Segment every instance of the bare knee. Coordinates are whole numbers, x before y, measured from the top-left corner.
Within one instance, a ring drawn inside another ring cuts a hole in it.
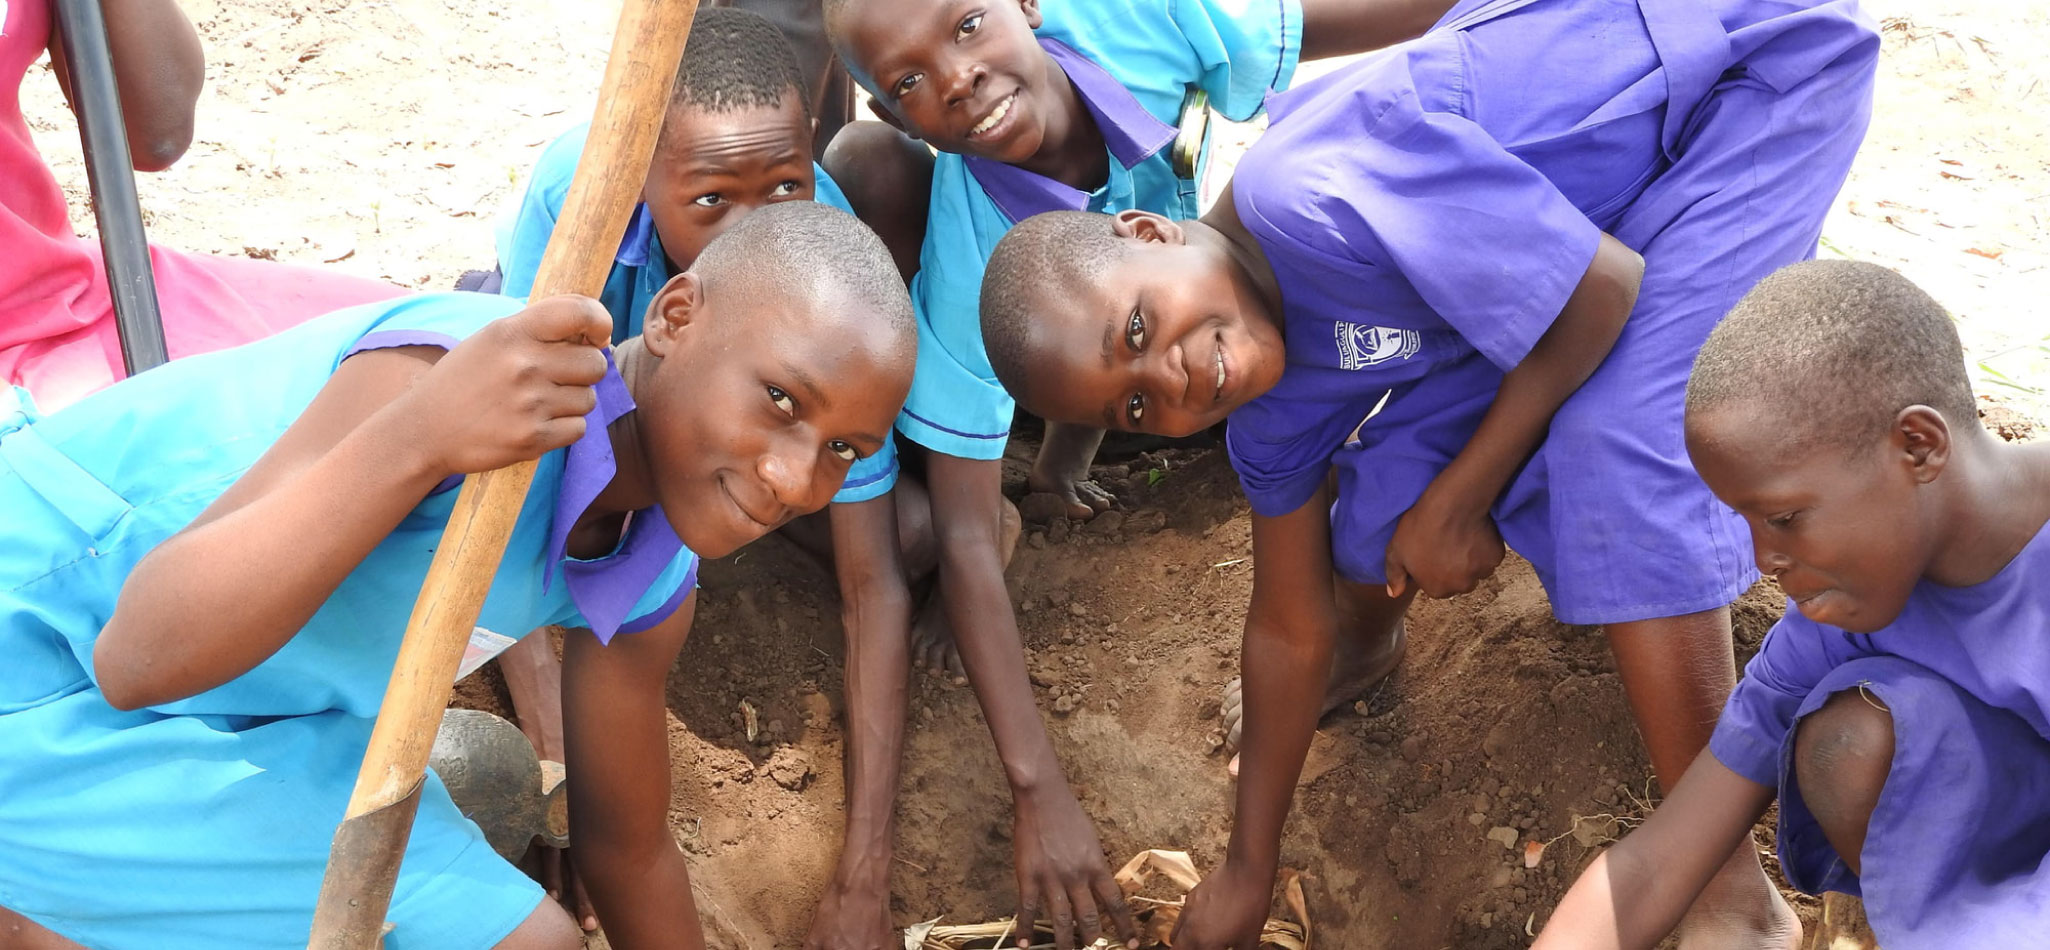
[[[554,900],[544,898],[532,913],[509,935],[496,945],[496,950],[580,950],[584,946],[582,933],[566,911]]]
[[[1854,872],[1859,870],[1859,856],[1871,816],[1890,770],[1894,751],[1894,724],[1890,711],[1870,692],[1861,688],[1839,692],[1797,726],[1793,759],[1800,795],[1827,838]]]

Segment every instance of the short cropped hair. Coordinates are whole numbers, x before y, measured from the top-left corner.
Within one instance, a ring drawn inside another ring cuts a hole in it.
[[[714,239],[696,259],[691,270],[701,275],[711,293],[732,285],[749,294],[770,290],[840,303],[863,319],[879,319],[897,341],[900,352],[915,352],[916,329],[910,297],[891,256],[879,236],[853,216],[832,206],[806,201],[775,202],[748,214]]]
[[[1055,211],[1032,216],[1011,228],[995,247],[986,268],[980,294],[980,315],[986,353],[1001,384],[1022,402],[1029,393],[1028,366],[1033,362],[1028,343],[1031,327],[1049,308],[1059,306],[1066,291],[1094,283],[1124,257],[1128,244],[1111,231],[1112,217],[1095,212]]]
[[[727,7],[700,7],[695,15],[670,100],[671,110],[687,105],[716,115],[749,108],[774,108],[781,105],[786,95],[795,94],[810,120],[811,106],[806,84],[789,41],[771,21],[751,11]]]
[[[1712,332],[1694,362],[1686,393],[1686,412],[1691,416],[1733,404],[1762,403],[1780,408],[1793,436],[1805,444],[1839,447],[1849,451],[1869,445],[1892,427],[1901,409],[1920,404],[1938,410],[1955,426],[1976,425],[1976,407],[1957,330],[1950,316],[1935,300],[1902,275],[1880,265],[1850,261],[1809,261],[1788,266],[1770,275],[1744,296]]]

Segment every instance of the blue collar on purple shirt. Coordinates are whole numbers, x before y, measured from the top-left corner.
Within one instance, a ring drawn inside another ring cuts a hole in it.
[[[1159,152],[1174,140],[1178,129],[1150,114],[1125,86],[1101,66],[1059,40],[1041,36],[1039,43],[1069,77],[1082,101],[1094,117],[1110,152],[1127,170]],[[1038,213],[1059,210],[1087,210],[1090,195],[1063,183],[1016,166],[968,155],[963,163],[1002,213],[1016,223]]]
[[[633,513],[623,539],[613,553],[590,561],[566,557],[567,536],[578,518],[612,480],[618,470],[607,427],[636,407],[607,349],[608,371],[595,388],[598,405],[586,416],[587,430],[567,451],[547,550],[548,564],[561,563],[571,599],[601,642],[608,642],[627,619],[627,614],[684,547],[659,505]],[[553,574],[542,583],[545,593]]]

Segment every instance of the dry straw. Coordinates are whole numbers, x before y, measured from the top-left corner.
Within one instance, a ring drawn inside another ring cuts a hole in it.
[[[1171,885],[1179,895],[1185,895],[1201,881],[1187,852],[1154,849],[1134,857],[1114,876],[1134,908],[1144,949],[1170,947],[1168,941],[1183,906],[1184,898],[1162,899],[1139,894],[1157,875]],[[905,930],[904,950],[1009,950],[1018,946],[1013,918],[988,923],[961,925],[942,925],[937,919]],[[1284,900],[1294,920],[1269,919],[1263,927],[1261,947],[1273,950],[1311,950],[1311,927],[1300,877],[1294,870],[1284,871]],[[1052,950],[1055,946],[1051,928],[1041,921],[1034,926],[1031,950]],[[1097,949],[1117,946],[1108,939],[1097,942]]]

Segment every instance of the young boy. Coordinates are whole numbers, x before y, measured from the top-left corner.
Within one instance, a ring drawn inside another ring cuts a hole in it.
[[[695,16],[649,176],[599,301],[614,318],[614,342],[635,336],[652,299],[716,237],[755,210],[782,202],[813,200],[852,212],[847,196],[812,158],[813,120],[808,92],[789,43],[767,18],[740,9],[704,8]],[[566,132],[543,150],[516,213],[497,235],[502,294],[526,297],[566,197],[589,129],[586,123]],[[559,664],[546,637],[525,639],[499,658],[520,724],[544,759],[561,760]],[[886,441],[879,451],[865,455],[852,468],[835,502],[841,505],[867,504],[890,490],[899,475],[894,441]],[[862,582],[883,586],[863,593],[862,601],[876,601],[907,596],[898,573],[879,571],[861,574]],[[554,854],[543,856],[542,877],[551,889],[569,897],[577,893]]]
[[[612,321],[592,300],[561,297],[532,304],[481,294],[434,295],[341,311],[248,347],[169,365],[44,419],[17,397],[0,420],[0,656],[0,789],[9,817],[0,827],[0,924],[45,946],[144,947],[303,946],[334,827],[341,817],[406,621],[463,474],[539,456],[541,467],[478,623],[514,636],[548,623],[590,628],[570,636],[564,668],[572,819],[592,896],[617,946],[702,946],[684,859],[669,833],[664,684],[691,622],[695,552],[718,557],[829,501],[853,462],[883,446],[915,362],[911,307],[880,242],[846,214],[808,202],[763,209],[726,232],[654,297],[641,334],[606,352]],[[430,774],[391,907],[386,947],[578,947],[578,932],[530,880],[499,858]]]
[[[1256,577],[1242,660],[1245,742],[1237,821],[1227,864],[1190,898],[1176,947],[1250,947],[1268,903],[1282,825],[1315,721],[1396,665],[1409,598],[1468,591],[1500,562],[1505,538],[1536,565],[1562,621],[1605,626],[1656,771],[1670,784],[1699,751],[1734,677],[1727,606],[1750,582],[1734,517],[1701,487],[1683,455],[1679,412],[1687,359],[1730,303],[1773,268],[1808,256],[1865,126],[1878,37],[1850,2],[1491,1],[1463,3],[1427,36],[1270,101],[1271,128],[1239,165],[1230,194],[1199,223],[1142,214],[1041,216],[1015,229],[992,259],[981,303],[993,366],[1023,404],[1048,418],[1183,436],[1231,416],[1227,445],[1254,509]],[[1689,926],[1689,946],[1791,946],[1793,919],[1748,850],[1735,854]],[[1530,76],[1571,73],[1572,82],[1532,83]]]
[[[1182,219],[1195,215],[1204,148],[1176,156],[1177,123],[1197,93],[1223,115],[1244,121],[1258,113],[1267,94],[1288,86],[1298,58],[1363,50],[1415,35],[1437,19],[1443,0],[1044,0],[825,0],[828,35],[884,120],[937,150],[919,270],[911,287],[920,322],[920,365],[898,430],[929,451],[926,472],[946,615],[1009,774],[1018,810],[1016,845],[1023,917],[1049,911],[1063,948],[1072,924],[1085,944],[1098,936],[1100,904],[1122,920],[1121,904],[1093,831],[1067,788],[1032,699],[1011,607],[1001,576],[999,466],[1014,407],[991,373],[975,312],[983,268],[998,239],[1016,222],[1051,209],[1144,209]],[[815,925],[813,944],[858,926],[863,947],[884,941],[888,836],[852,820],[840,874]],[[1112,499],[1086,479],[1101,433],[1086,425],[1051,428],[1029,482],[1034,490],[1062,493],[1078,518],[1108,507]],[[849,700],[856,742],[902,730],[855,697]],[[856,776],[855,815],[887,814],[890,789]]]
[[[2040,946],[2050,924],[2050,680],[2050,529],[2050,444],[2007,445],[1979,425],[1958,335],[1944,310],[1905,278],[1873,264],[1818,261],[1786,268],[1749,293],[1703,346],[1687,390],[1686,437],[1691,456],[1708,486],[1746,518],[1758,565],[1790,596],[1788,611],[1746,669],[1705,753],[1645,824],[1592,864],[1568,894],[1536,944],[1541,948],[1651,947],[1661,939],[1731,845],[1749,845],[1752,826],[1777,797],[1780,856],[1789,882],[1805,891],[1861,894],[1876,937],[1889,949]]]

